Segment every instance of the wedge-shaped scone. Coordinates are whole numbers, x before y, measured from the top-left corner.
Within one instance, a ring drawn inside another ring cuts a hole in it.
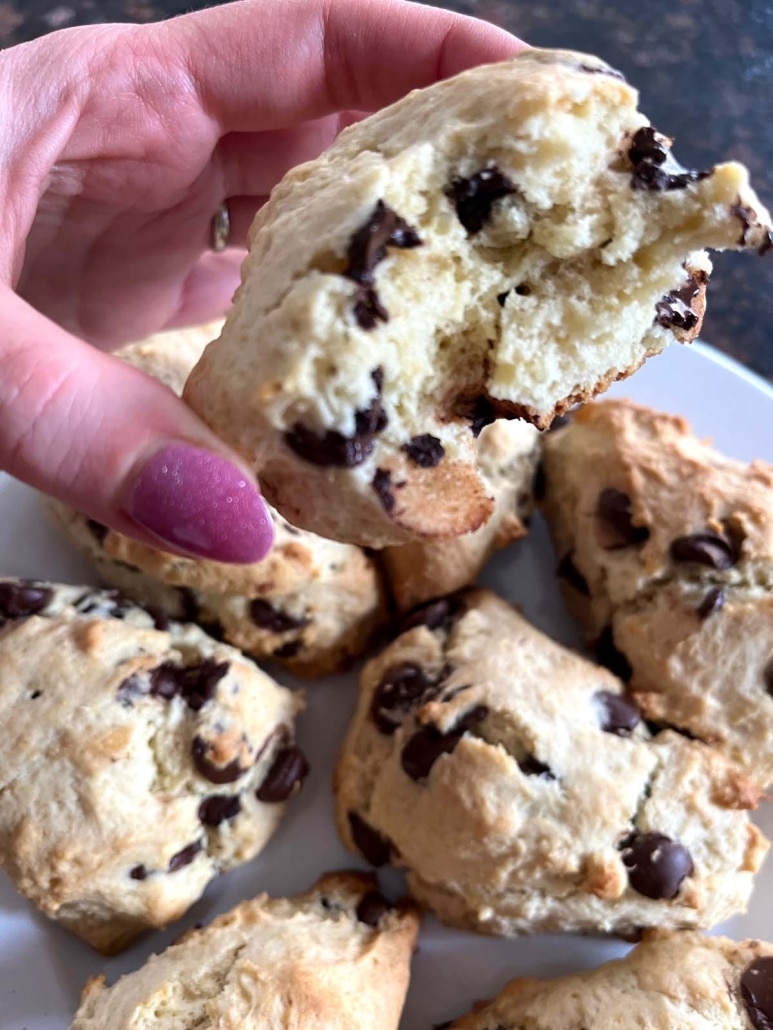
[[[523,979],[511,981],[494,1001],[476,1006],[474,1012],[446,1025],[451,1030],[590,1030],[608,1030],[613,1027],[660,1030],[766,1030],[773,1025],[773,944],[756,940],[736,941],[720,937],[705,937],[692,932],[670,933],[651,932],[625,959],[609,962],[592,971],[550,980]]]
[[[545,435],[540,492],[557,551],[562,582],[568,602],[599,650],[599,657],[628,679],[649,719],[675,725],[723,750],[763,787],[773,782],[773,466],[758,461],[747,464],[725,457],[692,434],[685,420],[625,401],[611,401],[583,406],[564,428]]]
[[[274,511],[275,543],[269,555],[259,563],[243,566],[180,557],[137,542],[47,498],[46,503],[60,529],[92,561],[102,580],[143,604],[151,604],[173,618],[200,623],[207,631],[257,658],[272,658],[300,675],[321,676],[344,666],[367,647],[373,631],[384,615],[381,582],[373,560],[358,547],[337,543],[293,527]],[[125,361],[161,380],[175,392],[181,393],[185,379],[207,345],[223,325],[221,321],[196,328],[160,334],[117,352]]]
[[[23,895],[45,913],[106,954],[118,951],[146,927],[161,927],[180,917],[200,897],[211,878],[254,857],[270,838],[290,797],[308,771],[306,760],[293,741],[293,722],[302,700],[280,686],[234,649],[215,642],[195,626],[170,623],[110,592],[3,578],[0,582],[0,721],[4,728],[4,746],[0,754],[0,865]]]
[[[636,109],[637,93],[616,73],[591,56],[558,51],[527,50],[506,63],[478,68],[420,91],[345,131],[319,160],[290,171],[255,218],[240,290],[221,337],[210,346],[185,387],[185,398],[211,427],[255,465],[267,497],[292,523],[333,538],[375,546],[471,533],[488,519],[494,506],[476,462],[475,433],[496,417],[522,417],[545,428],[556,413],[599,392],[675,340],[689,340],[700,328],[709,263],[703,248],[764,249],[770,244],[770,221],[737,163],[686,172],[670,155],[671,140],[657,133]]]
[[[533,507],[533,479],[539,452],[539,433],[534,427],[519,421],[499,420],[481,431],[478,446],[478,460],[482,478],[494,502],[494,510],[488,521],[476,531],[451,540],[417,542],[384,549],[380,555],[391,595],[398,610],[404,612],[420,603],[457,590],[473,582],[487,560],[494,552],[526,534]]]
[[[337,822],[344,843],[376,865],[389,861],[406,869],[410,892],[447,923],[493,934],[594,930],[631,936],[648,927],[707,927],[744,909],[768,843],[747,816],[760,794],[714,750],[668,730],[652,737],[616,677],[542,635],[510,606],[489,592],[472,590],[431,604],[410,617],[412,625],[364,669],[358,707],[336,768]]]
[[[203,929],[191,931],[139,969],[106,988],[103,976],[87,984],[71,1030],[268,1030],[397,1030],[409,980],[409,969],[418,929],[418,917],[410,902],[393,907],[378,893],[375,879],[360,873],[327,874],[307,893],[291,898],[270,898],[265,895],[244,902]]]

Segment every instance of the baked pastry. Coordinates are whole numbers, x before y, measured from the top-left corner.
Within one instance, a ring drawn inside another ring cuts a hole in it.
[[[138,970],[106,988],[103,976],[88,982],[70,1030],[194,1030],[205,1026],[233,1030],[396,1030],[408,985],[410,962],[418,930],[418,916],[409,902],[393,907],[378,892],[374,878],[360,873],[326,874],[311,890],[296,897],[271,899],[265,895],[241,903],[203,929],[192,930]]]
[[[263,848],[279,822],[285,804],[308,771],[306,760],[293,741],[293,724],[302,699],[281,687],[238,652],[209,638],[197,626],[177,624],[128,602],[113,592],[3,578],[0,582],[0,713],[5,737],[0,759],[0,865],[21,893],[45,913],[107,955],[116,952],[146,927],[161,927],[180,917],[201,895],[212,877],[249,860]]]
[[[639,1027],[657,1030],[766,1030],[773,1025],[773,944],[752,940],[737,942],[723,937],[705,937],[692,932],[672,933],[651,933],[622,960],[608,962],[592,971],[550,980],[521,979],[510,982],[493,1002],[478,1005],[471,1014],[444,1025],[452,1030],[522,1030],[533,1027],[542,1030],[605,1030],[610,1027]]]
[[[747,817],[761,794],[714,750],[668,730],[651,737],[635,704],[622,693],[622,684],[608,672],[545,637],[510,606],[487,591],[471,590],[433,603],[410,616],[404,632],[364,669],[358,706],[336,769],[337,821],[343,842],[375,865],[389,861],[406,869],[409,891],[447,923],[495,935],[579,930],[634,935],[649,927],[707,927],[743,910],[769,842]]]
[[[721,749],[763,787],[773,781],[773,468],[759,461],[747,464],[727,458],[694,436],[685,420],[625,401],[609,401],[582,407],[565,427],[547,435],[543,442],[542,504],[553,534],[564,591],[571,608],[598,647],[599,657],[627,679],[649,719],[674,725]]]
[[[478,446],[478,459],[481,475],[488,492],[494,500],[494,510],[487,522],[476,531],[451,540],[417,542],[383,549],[380,557],[392,598],[398,611],[403,612],[427,600],[453,592],[473,582],[485,563],[494,552],[526,534],[532,511],[534,473],[539,454],[539,432],[532,426],[520,421],[499,420],[481,431]]]
[[[341,668],[366,648],[374,630],[384,615],[382,590],[375,562],[356,546],[337,543],[294,528],[273,510],[275,541],[272,551],[259,563],[240,566],[173,555],[126,537],[50,499],[45,500],[56,524],[92,563],[105,582],[140,602],[153,605],[175,619],[198,622],[210,633],[260,659],[270,657],[302,676],[320,676]],[[118,351],[126,361],[159,379],[180,394],[186,377],[207,344],[218,331],[222,321],[193,329],[164,333]]]
[[[520,417],[546,428],[556,413],[599,392],[675,340],[689,340],[700,328],[709,263],[702,248],[758,249],[770,246],[770,220],[737,163],[686,172],[670,155],[671,140],[657,133],[636,109],[637,93],[611,68],[585,54],[531,49],[502,64],[477,68],[413,94],[343,132],[323,156],[288,173],[253,222],[240,290],[220,338],[211,344],[187,383],[184,397],[212,428],[255,466],[267,498],[291,523],[333,538],[377,547],[427,538],[449,538],[478,529],[492,513],[493,502],[477,467],[475,435],[496,417]]]

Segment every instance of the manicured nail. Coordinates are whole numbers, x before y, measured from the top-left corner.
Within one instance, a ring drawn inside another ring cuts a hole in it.
[[[164,446],[142,467],[131,491],[126,512],[138,525],[158,538],[160,547],[166,545],[206,559],[235,563],[248,563],[260,560],[269,550],[273,541],[273,525],[268,509],[255,483],[246,477],[242,471],[225,459],[211,452],[180,443]]]

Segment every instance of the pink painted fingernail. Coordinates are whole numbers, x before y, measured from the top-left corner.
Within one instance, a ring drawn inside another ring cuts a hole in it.
[[[142,468],[132,488],[126,510],[136,524],[159,539],[160,547],[165,544],[203,558],[230,563],[249,563],[262,559],[270,549],[273,539],[273,525],[268,509],[255,483],[246,477],[240,469],[225,459],[211,452],[180,443],[174,443],[161,448]]]

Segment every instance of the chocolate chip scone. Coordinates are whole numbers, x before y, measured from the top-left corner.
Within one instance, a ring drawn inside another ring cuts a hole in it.
[[[629,680],[649,719],[675,725],[723,750],[763,786],[773,782],[773,466],[758,461],[747,464],[725,457],[692,434],[685,420],[625,401],[611,401],[585,406],[561,429],[545,437],[540,492],[559,558],[559,572],[569,605],[597,646],[600,658]]]
[[[385,548],[380,555],[392,597],[398,610],[403,612],[422,602],[457,590],[473,582],[486,561],[494,552],[526,534],[533,507],[533,490],[534,472],[539,453],[539,431],[524,422],[500,420],[482,430],[478,445],[478,460],[482,478],[494,502],[494,510],[488,521],[476,531],[451,540],[439,542],[426,541]]]
[[[118,951],[146,927],[162,927],[182,915],[215,875],[248,861],[262,849],[279,822],[285,804],[307,773],[307,761],[293,742],[293,722],[302,702],[233,649],[208,638],[198,627],[173,623],[110,592],[3,578],[0,582],[0,716],[5,734],[0,758],[0,864],[20,892],[44,912],[106,954]]]
[[[589,1030],[605,1030],[612,1027],[640,1027],[649,1030],[768,1030],[773,1024],[773,944],[756,940],[736,941],[719,937],[705,937],[692,932],[670,933],[652,932],[623,959],[609,962],[592,971],[551,980],[521,979],[509,983],[494,1001],[477,1005],[472,1013],[446,1024],[448,1030]]]
[[[408,901],[394,908],[378,892],[374,877],[352,873],[327,874],[307,893],[291,898],[270,898],[264,895],[244,902],[203,929],[191,931],[139,969],[106,988],[103,976],[88,982],[70,1030],[196,1030],[206,1027],[250,1030],[396,1030],[409,982],[410,963],[418,929],[418,914]]]
[[[341,668],[366,648],[374,630],[384,615],[382,588],[374,561],[353,545],[341,544],[292,527],[274,510],[275,542],[271,552],[260,563],[239,566],[172,555],[119,534],[54,501],[45,500],[56,524],[93,564],[102,580],[140,602],[155,606],[174,619],[198,622],[210,633],[258,658],[273,658],[297,674],[317,677]],[[160,379],[176,393],[181,393],[185,378],[223,322],[219,322],[188,330],[164,333],[121,349],[117,354],[134,366]]]
[[[655,131],[636,108],[637,94],[617,73],[593,57],[561,51],[526,50],[509,62],[474,69],[418,92],[344,131],[322,157],[289,172],[256,217],[234,307],[219,339],[211,344],[186,386],[184,397],[210,426],[254,464],[268,499],[293,523],[336,539],[375,546],[462,535],[483,525],[494,507],[476,462],[475,434],[495,417],[520,417],[546,428],[555,414],[605,388],[675,340],[688,340],[699,330],[710,264],[702,248],[764,249],[770,246],[770,217],[748,185],[747,171],[735,163],[687,172],[670,156],[671,140]]]
[[[358,707],[336,771],[337,820],[343,843],[376,865],[389,862],[405,868],[410,892],[448,923],[492,934],[593,930],[631,936],[648,927],[706,927],[744,909],[768,843],[748,817],[760,793],[716,751],[668,730],[652,736],[617,678],[544,636],[503,601],[486,591],[472,590],[432,603],[410,617],[408,628],[364,670]]]

